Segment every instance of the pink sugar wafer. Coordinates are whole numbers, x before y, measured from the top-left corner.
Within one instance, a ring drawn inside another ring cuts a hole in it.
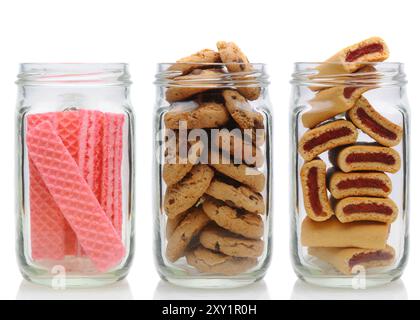
[[[120,262],[125,253],[125,248],[110,220],[102,209],[94,194],[81,174],[79,168],[59,137],[50,122],[46,121],[27,132],[27,144],[29,155],[37,168],[41,177],[60,210],[76,234],[79,242],[87,255],[93,262],[99,271],[106,271]]]
[[[67,223],[61,213],[54,200],[51,196],[32,160],[29,160],[30,180],[30,199],[31,221],[31,243],[32,259],[35,260],[49,259],[60,260],[64,258],[65,248],[65,240],[64,233]]]
[[[122,155],[123,141],[123,137],[124,115],[115,115],[114,117],[116,129],[115,137],[115,141],[114,152],[115,152],[114,159],[114,181],[113,220],[113,224],[117,231],[120,236],[122,231],[122,182],[121,175]]]
[[[63,143],[75,161],[77,161],[79,152],[79,134],[81,122],[80,119],[79,111],[64,111],[62,112],[57,112],[57,132]],[[66,224],[65,234],[66,244],[66,255],[76,255],[77,251],[77,240],[76,236],[74,232],[68,224]]]

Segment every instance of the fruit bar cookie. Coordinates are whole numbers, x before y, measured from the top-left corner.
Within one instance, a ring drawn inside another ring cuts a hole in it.
[[[203,209],[207,216],[219,226],[232,232],[251,239],[258,239],[262,237],[264,232],[264,223],[261,217],[258,215],[230,207],[222,202],[214,199],[208,198],[203,204]]]
[[[312,128],[324,121],[332,118],[335,116],[345,112],[352,108],[361,95],[369,89],[368,87],[355,87],[337,86],[325,89],[316,93],[315,97],[308,101],[311,106],[311,109],[303,113],[302,120],[303,125],[307,128]]]
[[[370,249],[348,248],[343,249],[341,248],[309,248],[308,253],[313,256],[325,261],[330,264],[340,272],[348,275],[352,274],[352,269],[356,266],[361,266],[367,269],[371,268],[384,267],[391,265],[394,261],[395,257],[395,251],[391,246],[387,245],[384,249]]]
[[[389,55],[389,50],[384,40],[378,37],[372,37],[345,48],[338,52],[316,68],[318,71],[318,76],[340,74],[353,73],[362,67],[365,63],[380,62],[386,60]]]
[[[392,148],[367,145],[356,145],[343,148],[337,155],[337,164],[340,169],[345,172],[356,171],[383,171],[393,173],[398,172],[401,166],[401,161],[399,153]]]
[[[180,122],[184,122],[185,127],[186,129],[205,128],[214,128],[225,125],[229,122],[230,116],[223,103],[213,102],[198,103],[194,101],[190,101],[188,102],[180,102],[172,104],[170,111],[167,112],[164,117],[165,127],[172,129],[179,129],[181,126]]]
[[[195,204],[206,191],[210,184],[214,174],[213,170],[209,166],[200,164],[193,167],[193,168],[183,179],[174,185],[167,188],[164,199],[164,207],[168,217],[173,218],[190,208]]]
[[[220,86],[216,83],[221,80],[224,74],[222,70],[216,69],[194,69],[191,73],[183,76],[175,77],[173,80],[173,86],[169,87],[166,92],[166,100],[171,103],[172,102],[181,101],[191,97],[197,94],[219,87]]]
[[[213,251],[236,257],[252,258],[256,258],[262,255],[264,246],[264,242],[262,240],[250,239],[236,235],[217,226],[213,225],[209,225],[200,233],[200,242],[202,246]]]
[[[367,99],[361,97],[356,103],[354,107],[348,111],[348,117],[356,126],[380,144],[391,147],[400,143],[403,132],[402,128],[385,118],[374,109]]]
[[[234,257],[215,252],[205,248],[203,246],[199,246],[199,247],[189,252],[186,256],[188,264],[194,267],[201,272],[206,273],[213,273],[225,275],[236,275],[245,272],[257,265],[257,258],[244,258]]]
[[[335,213],[336,216],[340,222],[345,223],[356,221],[375,221],[387,223],[391,223],[394,222],[398,214],[398,209],[395,203],[391,199],[385,198],[361,197],[350,197],[341,200],[336,204]]]
[[[322,153],[333,148],[344,145],[356,143],[358,133],[356,127],[351,122],[344,120],[338,120],[323,125],[314,129],[309,130],[304,133],[299,142],[298,150],[300,154],[306,161],[310,161]]]
[[[216,43],[222,62],[226,64],[228,71],[232,73],[250,73],[254,71],[252,66],[245,55],[235,43],[231,42],[220,41]],[[260,95],[261,90],[260,87],[250,85],[238,88],[238,91],[245,97],[249,100],[256,100]],[[255,79],[251,77],[239,77],[237,76],[233,79],[236,81],[255,81]]]
[[[340,199],[353,196],[363,196],[386,197],[392,192],[392,183],[390,178],[386,174],[379,172],[356,172],[346,173],[335,171],[331,176],[329,180],[329,190],[335,199]]]
[[[263,116],[252,107],[245,97],[238,92],[233,90],[223,90],[223,96],[225,100],[225,105],[232,117],[241,129],[260,129],[264,128],[264,120]]]
[[[385,247],[389,231],[389,225],[384,223],[362,221],[347,223],[342,223],[334,217],[332,217],[328,220],[323,222],[316,222],[307,217],[306,217],[302,223],[301,236],[301,242],[303,246],[312,247],[340,247],[338,248],[353,247],[371,249],[382,249]]]
[[[300,175],[305,208],[308,217],[315,221],[324,221],[330,218],[334,214],[327,195],[326,180],[326,165],[321,159],[317,159],[306,163],[302,167]]]
[[[251,213],[259,214],[263,214],[265,211],[265,205],[263,197],[260,194],[253,191],[249,188],[245,186],[239,184],[227,179],[223,179],[223,181],[220,177],[216,177],[210,184],[205,193],[234,207],[243,209]]]
[[[203,69],[207,67],[214,67],[214,63],[220,63],[221,61],[219,53],[210,49],[204,49],[189,56],[180,59],[174,64],[168,68],[168,71],[176,72],[180,72],[184,75],[189,73],[195,69]]]
[[[169,261],[174,262],[183,256],[189,244],[194,237],[206,226],[209,221],[208,217],[201,208],[194,208],[189,211],[185,217],[179,224],[175,229],[171,236],[169,237],[168,242],[166,249],[166,255]]]

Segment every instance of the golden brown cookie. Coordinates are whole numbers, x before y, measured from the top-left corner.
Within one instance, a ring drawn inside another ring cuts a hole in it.
[[[304,133],[299,142],[298,149],[299,153],[306,161],[310,161],[322,153],[333,148],[344,145],[355,143],[357,139],[358,133],[356,127],[351,122],[344,120],[338,120],[323,125],[307,131]]]
[[[201,272],[206,273],[210,273],[226,275],[235,275],[243,273],[253,268],[257,263],[257,258],[242,258],[225,255],[221,253],[217,253],[203,247],[204,246],[199,246],[199,247],[187,253],[186,257],[189,264],[194,267]]]
[[[174,64],[168,68],[169,71],[178,72],[182,73],[184,75],[189,73],[195,69],[204,69],[210,67],[214,67],[213,63],[220,63],[221,61],[219,53],[210,49],[204,49],[189,56],[180,59]]]
[[[177,148],[175,152],[176,152],[175,157],[165,157],[165,163],[163,166],[162,175],[163,179],[168,187],[180,181],[193,167],[197,163],[202,151],[203,145],[200,141],[198,142],[194,142],[187,145],[188,149],[187,157],[183,157],[180,155],[178,142],[175,146]],[[172,141],[166,143],[176,143]]]
[[[378,37],[372,37],[352,45],[341,50],[317,67],[318,72],[318,76],[353,73],[362,67],[367,63],[384,61],[388,58],[389,54],[388,48],[384,40]]]
[[[263,173],[252,167],[248,166],[244,164],[236,164],[225,156],[215,163],[210,163],[211,166],[219,172],[237,181],[246,185],[252,189],[257,192],[262,192],[265,187],[265,177]]]
[[[262,240],[250,239],[236,235],[226,230],[212,224],[204,228],[200,235],[200,242],[202,246],[213,251],[236,257],[243,257],[256,258],[262,255],[264,247],[264,243]]]
[[[254,70],[248,59],[245,55],[235,43],[231,42],[220,41],[216,43],[222,62],[226,64],[228,71],[232,73],[247,73],[254,71]],[[257,86],[251,86],[245,87],[238,87],[237,90],[245,97],[249,100],[256,100],[260,95],[261,88]],[[250,77],[246,77],[235,76],[234,79],[238,81],[245,80],[255,80],[255,78]]]
[[[238,162],[243,162],[248,165],[252,166],[261,167],[264,163],[265,158],[260,148],[255,146],[251,141],[248,141],[248,139],[243,137],[242,132],[236,129],[232,130],[225,129],[221,129],[216,133],[215,138],[215,147],[220,149],[226,153],[231,155]]]
[[[232,232],[251,239],[258,239],[262,237],[264,232],[264,223],[261,217],[258,215],[235,209],[226,205],[222,202],[209,198],[203,203],[203,209],[210,219],[214,221],[219,226]]]
[[[173,218],[192,207],[196,203],[209,187],[214,174],[213,170],[209,166],[200,164],[194,166],[190,172],[179,182],[167,188],[164,199],[164,205],[165,211],[172,220]]]
[[[245,129],[264,129],[264,118],[262,114],[254,109],[246,99],[239,92],[232,90],[223,90],[223,96],[225,100],[225,105],[228,111],[240,128]]]
[[[356,87],[337,86],[325,89],[316,93],[314,97],[309,102],[312,108],[302,114],[302,124],[307,128],[313,128],[319,124],[351,109],[364,92],[365,92],[370,88],[364,87]]]
[[[379,249],[339,248],[308,248],[308,254],[318,258],[330,264],[340,272],[347,275],[352,274],[352,269],[356,266],[361,266],[366,269],[390,266],[394,262],[395,256],[395,251],[391,246],[387,245],[384,249]],[[356,273],[361,270],[355,270]]]
[[[349,110],[347,114],[350,120],[360,129],[380,144],[390,147],[398,145],[400,143],[403,132],[403,128],[395,124],[384,117],[373,108],[366,98],[362,97],[357,100],[355,106]]]
[[[398,152],[391,148],[385,147],[366,145],[356,145],[352,146],[346,147],[339,151],[337,158],[337,164],[340,169],[345,172],[358,171],[383,171],[393,173],[399,171],[401,164],[401,160]]]
[[[185,217],[178,225],[175,229],[172,234],[168,239],[166,250],[166,256],[170,262],[175,262],[184,255],[187,248],[192,239],[206,226],[209,221],[208,217],[201,208],[191,208],[187,213]]]
[[[335,214],[339,221],[343,223],[346,223],[354,221],[376,221],[386,223],[390,223],[394,222],[398,214],[398,208],[392,199],[386,198],[362,197],[348,197],[337,202],[335,210]]]
[[[335,199],[340,199],[353,196],[387,197],[392,192],[392,181],[387,175],[381,172],[359,172],[345,173],[337,171],[332,174],[329,180],[329,190]]]
[[[205,192],[212,197],[219,200],[223,201],[230,206],[243,209],[251,213],[259,214],[263,214],[265,211],[265,205],[263,197],[260,194],[253,191],[249,188],[245,186],[238,184],[232,184],[232,182],[218,177],[213,180]]]
[[[169,111],[165,114],[164,118],[165,126],[171,129],[180,129],[180,122],[182,122],[183,128],[189,129],[202,128],[214,128],[226,125],[230,119],[230,115],[223,104],[215,102],[198,103],[194,101],[190,101],[188,102],[174,103]]]
[[[167,239],[169,239],[171,235],[172,235],[176,228],[185,217],[187,215],[188,211],[185,212],[180,214],[175,217],[176,218],[171,219],[167,218],[166,227],[166,235]]]
[[[195,69],[189,74],[173,78],[171,84],[168,88],[166,92],[166,100],[171,103],[173,102],[185,100],[197,94],[220,87],[218,83],[222,79],[224,74],[221,70],[217,69]]]
[[[311,247],[337,247],[341,248],[352,247],[370,249],[384,249],[388,238],[389,230],[389,225],[384,223],[365,221],[360,221],[348,223],[342,223],[333,216],[329,220],[321,222],[315,222],[307,217],[303,220],[301,230],[301,240],[302,246]]]
[[[321,159],[316,159],[309,162],[307,162],[302,166],[300,174],[305,209],[308,217],[315,221],[324,221],[329,219],[334,213],[332,209],[327,195],[326,178],[326,165]]]

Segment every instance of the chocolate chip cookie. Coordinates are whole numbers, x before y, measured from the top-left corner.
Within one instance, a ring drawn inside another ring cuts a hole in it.
[[[254,70],[247,57],[235,43],[231,42],[220,41],[216,43],[222,62],[226,64],[227,69],[232,73],[250,73]],[[256,100],[260,95],[261,90],[260,87],[248,86],[250,87],[241,87],[237,90],[245,97],[249,100]],[[256,78],[249,77],[245,78],[236,75],[235,80],[251,80]]]
[[[227,204],[234,207],[243,209],[251,213],[259,214],[263,214],[265,211],[265,206],[263,197],[260,194],[253,191],[249,188],[243,185],[233,184],[230,180],[228,184],[226,179],[222,180],[219,178],[215,178],[211,183],[205,192],[212,197],[225,202]]]
[[[208,249],[225,254],[230,256],[256,258],[262,255],[264,247],[264,241],[257,239],[248,239],[244,237],[236,235],[220,227],[211,224],[204,228],[200,235],[200,241],[201,245]]]
[[[184,75],[189,73],[195,69],[202,69],[206,67],[207,63],[210,67],[214,63],[220,63],[221,61],[220,54],[214,50],[208,49],[203,49],[189,56],[180,59],[174,64],[167,69],[170,71],[174,71],[174,72],[178,71]]]
[[[258,239],[262,237],[264,232],[264,224],[262,218],[258,215],[246,212],[242,210],[233,208],[226,205],[222,202],[214,199],[208,198],[203,204],[203,209],[210,219],[215,222],[219,226],[232,232],[251,239]]]
[[[168,242],[166,249],[166,255],[169,261],[174,262],[183,256],[187,247],[192,239],[200,232],[209,221],[208,217],[201,208],[191,208],[184,218],[175,229],[171,236],[169,237]]]
[[[199,246],[199,247],[191,251],[186,254],[187,262],[201,272],[205,273],[220,274],[229,276],[230,275],[236,275],[245,272],[257,265],[257,258],[244,258],[234,257],[214,252],[203,247],[204,246]]]
[[[209,166],[200,164],[193,167],[191,171],[180,181],[174,185],[167,188],[164,199],[164,207],[168,217],[173,218],[190,208],[196,203],[209,187],[214,174],[213,170]]]

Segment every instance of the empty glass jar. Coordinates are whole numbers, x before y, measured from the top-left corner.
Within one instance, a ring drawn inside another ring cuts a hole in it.
[[[358,72],[347,74],[317,74],[318,63],[296,63],[292,81],[293,86],[291,107],[292,167],[291,217],[292,221],[292,254],[294,269],[298,276],[308,282],[326,286],[340,286],[358,288],[383,284],[398,278],[402,273],[407,260],[408,241],[409,157],[409,117],[403,65],[399,63],[377,63],[358,65]],[[325,70],[336,70],[333,63]]]
[[[157,76],[157,100],[155,114],[155,190],[156,194],[155,211],[155,252],[158,271],[162,278],[176,284],[195,287],[233,287],[249,284],[263,277],[269,265],[271,246],[271,114],[267,88],[268,78],[265,65],[259,64],[247,65],[243,72],[230,72],[232,65],[215,64],[194,64],[188,74],[183,74],[179,64],[159,64]],[[241,67],[245,63],[236,63],[235,67]]]
[[[130,78],[126,64],[22,64],[18,80],[17,127],[17,226],[18,260],[23,277],[31,281],[59,288],[78,286],[92,286],[115,282],[127,274],[132,260],[134,227],[133,220],[133,155],[133,115],[129,98]]]

